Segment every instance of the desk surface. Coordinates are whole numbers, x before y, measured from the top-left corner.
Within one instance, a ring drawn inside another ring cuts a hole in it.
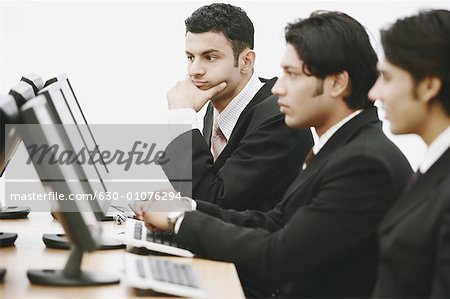
[[[142,293],[126,286],[124,279],[123,255],[126,250],[117,250],[99,251],[84,254],[82,269],[116,274],[122,278],[121,283],[116,285],[93,287],[55,287],[31,285],[26,276],[27,269],[57,268],[62,269],[68,258],[69,251],[65,250],[47,249],[42,241],[42,233],[63,233],[62,227],[53,219],[49,213],[31,213],[28,219],[14,220],[0,220],[0,232],[15,232],[19,235],[14,247],[6,248],[0,248],[0,267],[6,268],[7,272],[4,283],[0,285],[0,298],[44,298],[48,299],[55,298],[142,298],[148,296],[152,298],[159,297],[163,298],[172,297],[147,291]],[[233,264],[194,258],[194,259],[177,258],[171,257],[174,259],[192,264],[200,279],[207,293],[207,298],[240,298],[244,297],[237,273]],[[117,226],[110,222],[102,224],[106,232],[111,232],[124,229],[123,226]]]

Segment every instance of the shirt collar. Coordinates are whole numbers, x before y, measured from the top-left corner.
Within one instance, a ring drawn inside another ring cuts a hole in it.
[[[331,127],[321,136],[319,138],[315,144],[312,149],[314,154],[317,155],[318,153],[333,135],[345,124],[363,111],[361,109],[354,112],[338,122]]]
[[[256,94],[260,90],[263,85],[255,74],[253,74],[250,80],[236,97],[231,100],[231,101],[219,115],[218,111],[214,107],[214,124],[218,123],[217,124],[225,137],[227,141],[228,141],[235,126],[240,115]]]
[[[443,131],[430,145],[427,149],[425,153],[424,157],[419,166],[420,173],[425,173],[442,155],[450,146],[450,127],[449,127]]]

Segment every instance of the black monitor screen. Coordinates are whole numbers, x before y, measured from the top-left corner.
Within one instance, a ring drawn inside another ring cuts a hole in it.
[[[52,83],[42,90],[41,93],[51,92],[52,96],[47,98],[52,109],[56,117],[57,123],[68,125],[76,125],[77,132],[69,131],[71,141],[74,147],[75,151],[79,151],[81,148],[85,148],[89,151],[94,151],[98,146],[74,93],[69,81],[64,75],[48,81]],[[93,193],[107,192],[105,181],[108,177],[108,170],[105,164],[98,162],[93,164],[85,163],[82,166],[84,173],[84,179],[86,179]],[[106,200],[102,201],[98,200],[90,202],[99,219],[105,215],[110,205],[110,201]]]

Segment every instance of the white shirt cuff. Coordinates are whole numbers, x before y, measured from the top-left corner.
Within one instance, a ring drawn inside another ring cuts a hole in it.
[[[182,108],[184,109],[177,109],[169,110],[169,114],[168,116],[169,120],[169,124],[185,124],[192,125],[192,129],[198,129],[199,127],[197,122],[197,118],[196,113],[194,109],[186,108]]]
[[[182,109],[177,109],[169,110],[168,121],[169,125],[186,125],[181,128],[177,127],[170,130],[170,133],[172,140],[184,133],[189,131],[192,129],[199,129],[196,113],[194,109],[186,108]]]
[[[176,221],[175,225],[174,226],[174,233],[177,234],[178,234],[178,232],[181,226],[181,224],[184,218],[184,213],[183,215],[179,217]]]
[[[177,234],[180,228],[182,222],[184,218],[184,214],[178,218],[174,226],[174,233]],[[196,201],[192,199],[190,199],[191,201],[191,207],[192,211],[196,211],[197,205]]]

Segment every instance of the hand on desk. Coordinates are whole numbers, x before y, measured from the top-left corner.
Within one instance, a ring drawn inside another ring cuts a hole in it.
[[[203,84],[208,84],[203,82],[194,82],[190,76],[186,76],[185,80],[177,82],[177,84],[169,90],[167,94],[167,98],[169,109],[176,109],[189,108],[193,109],[197,112],[204,106],[207,101],[223,90],[226,86],[225,82],[218,84],[207,89],[202,89]]]
[[[196,205],[194,200],[188,197],[181,197],[180,199],[166,200],[151,200],[139,203],[135,205],[134,211],[139,220],[143,220],[148,228],[152,230],[166,231],[170,229],[168,219],[169,214],[172,213],[191,211],[194,210]]]
[[[169,231],[169,224],[167,220],[168,214],[170,212],[146,212],[144,211],[139,219],[144,221],[147,228],[152,231]]]

